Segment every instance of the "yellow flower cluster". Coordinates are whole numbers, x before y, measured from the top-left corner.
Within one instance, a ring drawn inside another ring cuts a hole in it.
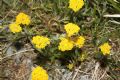
[[[31,74],[31,80],[48,80],[48,75],[46,71],[46,69],[45,71],[42,67],[38,66],[39,67],[34,68]]]
[[[70,8],[75,12],[79,11],[79,9],[81,9],[83,7],[84,3],[84,1],[82,0],[69,0],[69,8]]]
[[[79,36],[74,42],[73,40],[66,38],[62,38],[60,43],[59,44],[58,49],[62,51],[72,50],[74,46],[75,46],[79,48],[83,47],[83,46],[85,42],[85,38],[83,36]]]
[[[21,32],[22,30],[21,26],[19,25],[21,24],[25,25],[26,23],[26,25],[30,24],[30,20],[29,16],[23,13],[19,13],[16,18],[16,21],[15,22],[10,24],[9,27],[10,31],[14,33]]]
[[[64,27],[67,34],[67,38],[62,38],[60,43],[59,44],[58,49],[62,51],[71,50],[73,50],[71,49],[75,46],[79,48],[83,47],[83,46],[85,42],[85,38],[82,36],[77,37],[76,39],[76,36],[74,40],[71,39],[71,38],[74,34],[78,34],[78,33],[80,29],[81,28],[77,25],[73,23],[69,23],[64,26]],[[73,36],[73,38],[74,38],[74,37]]]
[[[103,54],[104,55],[110,54],[110,52],[111,46],[107,43],[105,43],[99,47],[101,51]]]
[[[83,36],[79,36],[81,37],[78,37],[77,41],[75,43],[76,46],[80,48],[83,47],[83,46],[85,42],[85,38]]]
[[[62,51],[71,50],[73,47],[74,46],[73,41],[69,40],[65,38],[62,38],[60,43],[59,44],[58,49]]]
[[[36,48],[38,48],[42,49],[46,47],[46,46],[50,44],[50,39],[46,38],[48,37],[40,36],[34,36],[32,40],[32,43],[35,44]]]
[[[76,33],[78,33],[80,29],[78,25],[71,23],[69,23],[64,26],[64,27],[66,31],[68,37],[70,37]]]
[[[21,26],[15,23],[11,23],[9,26],[10,31],[14,33],[21,32],[22,30],[22,28],[20,27]]]
[[[30,23],[30,17],[27,15],[23,13],[19,13],[16,17],[16,23],[18,24],[29,25]]]

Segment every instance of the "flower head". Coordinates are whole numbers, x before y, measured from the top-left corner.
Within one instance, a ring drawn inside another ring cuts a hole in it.
[[[76,46],[80,48],[83,47],[83,46],[85,42],[85,38],[83,36],[79,36],[76,42],[75,43]]]
[[[41,67],[39,66],[37,67],[32,70],[31,78],[32,76],[31,80],[48,80],[48,75],[46,71],[47,70],[45,70]]]
[[[80,29],[78,25],[71,23],[69,23],[64,26],[67,33],[68,37],[70,37],[76,33],[78,33]]]
[[[104,55],[110,54],[110,52],[111,46],[107,43],[105,43],[103,44],[99,47],[103,54]]]
[[[74,65],[75,64],[71,63],[67,65],[67,68],[71,70],[72,68],[73,70]]]
[[[35,44],[36,48],[40,48],[41,49],[45,48],[49,43],[50,45],[50,39],[46,38],[48,37],[40,36],[34,36],[32,40],[32,43]]]
[[[29,25],[30,23],[30,17],[27,15],[23,13],[19,13],[16,17],[16,23],[18,24]]]
[[[83,7],[84,3],[84,1],[82,0],[69,0],[69,8],[70,8],[75,12],[76,12]]]
[[[59,44],[58,49],[62,51],[71,50],[72,50],[72,49],[74,46],[73,41],[69,40],[65,38],[62,38],[60,43]]]
[[[15,23],[11,23],[9,26],[10,31],[14,33],[21,32],[22,30],[22,28],[20,27],[21,26]]]

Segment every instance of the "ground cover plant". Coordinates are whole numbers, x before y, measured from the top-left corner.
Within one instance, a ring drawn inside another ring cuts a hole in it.
[[[1,9],[0,10],[0,80],[120,80],[120,22],[120,0],[1,0],[0,5]]]

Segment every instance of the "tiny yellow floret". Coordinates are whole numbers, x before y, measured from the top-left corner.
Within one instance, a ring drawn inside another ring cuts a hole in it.
[[[71,63],[67,65],[67,68],[71,70],[72,68],[73,70],[74,65],[75,64]]]
[[[2,26],[0,26],[0,29],[4,27]]]
[[[107,43],[105,43],[103,44],[99,47],[101,51],[103,54],[104,55],[110,54],[110,52],[111,46]]]
[[[22,31],[22,28],[20,27],[21,26],[15,23],[11,23],[9,26],[10,31],[14,33],[17,33]]]
[[[46,47],[46,46],[50,44],[50,39],[46,37],[42,36],[34,36],[32,39],[32,43],[35,44],[36,48],[38,48],[42,49]]]
[[[75,12],[79,11],[83,6],[84,5],[84,1],[82,0],[69,0],[69,8],[70,8]]]
[[[75,43],[76,46],[80,48],[83,47],[83,46],[85,42],[85,38],[83,36],[79,36]]]
[[[72,23],[69,23],[64,26],[64,27],[68,37],[74,36],[73,35],[78,33],[80,29],[81,28],[77,25]]]
[[[72,49],[74,46],[73,41],[71,41],[65,38],[62,38],[60,43],[59,44],[58,49],[62,51],[72,50]]]
[[[41,67],[39,66],[37,67],[32,70],[31,76],[31,80],[48,80],[48,76],[49,77],[46,71],[47,70],[45,70]]]
[[[29,25],[30,23],[30,17],[24,13],[19,13],[16,17],[16,23],[18,24]]]

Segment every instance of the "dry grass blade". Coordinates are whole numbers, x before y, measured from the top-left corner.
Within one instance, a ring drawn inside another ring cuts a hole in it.
[[[110,20],[110,22],[117,24],[120,24],[120,22],[114,20]]]
[[[80,66],[79,65],[78,69],[75,70],[75,74],[73,76],[72,80],[75,80],[75,76],[76,77],[78,73],[80,68],[82,67]]]
[[[111,17],[120,18],[120,14],[108,14],[106,15],[102,16],[104,17]]]

